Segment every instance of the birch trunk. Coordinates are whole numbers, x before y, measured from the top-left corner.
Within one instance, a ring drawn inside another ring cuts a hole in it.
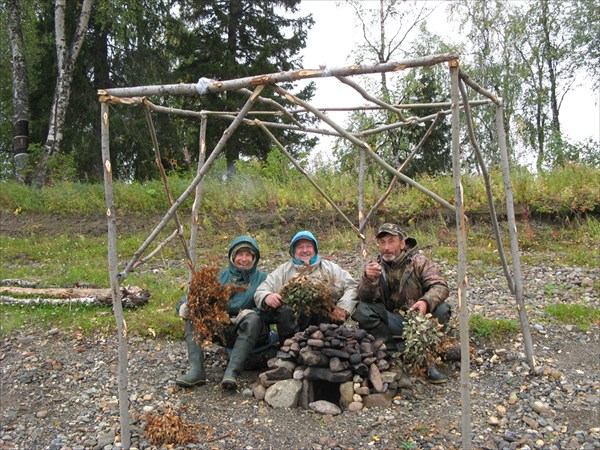
[[[77,29],[70,44],[67,43],[65,25],[65,14],[66,0],[55,0],[55,42],[57,57],[57,65],[58,71],[55,89],[50,115],[48,133],[45,144],[45,152],[41,159],[36,182],[40,187],[46,183],[48,158],[59,151],[62,142],[66,113],[71,92],[71,85],[73,78],[75,65],[89,22],[93,0],[84,0],[82,4]]]
[[[9,37],[11,44],[13,92],[13,147],[15,174],[15,179],[20,183],[25,183],[27,180],[26,173],[29,139],[29,119],[30,113],[29,104],[28,73],[25,58],[24,46],[22,28],[22,21],[20,8],[17,0],[7,0],[6,6]]]

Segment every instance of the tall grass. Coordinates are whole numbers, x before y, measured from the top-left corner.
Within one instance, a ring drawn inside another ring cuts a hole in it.
[[[301,211],[318,211],[332,208],[303,176],[288,167],[283,167],[273,176],[274,168],[256,163],[239,163],[237,174],[227,181],[223,179],[223,161],[218,160],[214,169],[202,179],[202,196],[201,211],[225,218],[234,212],[243,210],[281,212],[295,209]],[[600,169],[579,165],[571,165],[535,176],[525,170],[515,170],[512,175],[513,195],[517,212],[548,214],[566,216],[600,212]],[[63,182],[40,190],[4,180],[0,185],[0,210],[6,213],[45,213],[69,215],[92,214],[103,214],[105,209],[104,185]],[[139,183],[114,182],[115,204],[119,213],[164,213],[169,204],[161,180]],[[405,221],[421,216],[433,216],[442,208],[427,196],[414,188],[399,184],[382,207],[382,211],[395,212],[399,219]],[[358,191],[356,174],[324,170],[313,177],[338,206],[351,212],[357,208]],[[463,179],[465,213],[489,212],[483,181],[480,176],[466,175]],[[423,176],[415,180],[449,202],[454,204],[454,188],[451,176]],[[505,208],[504,184],[500,172],[493,170],[490,175],[497,209],[500,214]],[[169,185],[175,199],[181,195],[194,177],[195,173],[173,174],[169,176]],[[365,203],[368,207],[374,204],[387,187],[368,177],[365,186]],[[182,207],[191,208],[192,199],[188,198]]]

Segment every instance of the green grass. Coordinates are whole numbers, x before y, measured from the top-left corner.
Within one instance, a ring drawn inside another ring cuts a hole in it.
[[[590,324],[594,323],[600,326],[600,309],[574,304],[554,304],[546,307],[544,311],[557,320],[566,324],[573,325],[584,331],[588,331],[590,328]]]
[[[470,334],[474,337],[488,339],[492,341],[498,341],[508,336],[512,336],[521,330],[518,321],[509,319],[490,319],[478,314],[473,314],[469,320]]]
[[[260,242],[263,270],[273,270],[273,254],[287,255],[287,241],[300,228],[311,229],[318,236],[321,253],[335,259],[340,252],[351,251],[360,259],[361,241],[345,221],[304,178],[284,168],[252,161],[238,164],[239,174],[225,184],[219,175],[224,170],[224,161],[218,160],[216,170],[204,178],[200,216],[201,238],[198,248],[199,262],[223,266],[229,242],[236,235],[249,232]],[[600,170],[586,167],[569,167],[537,176],[518,170],[512,174],[522,263],[536,265],[598,267],[600,262],[597,249],[600,241],[600,221],[590,211],[600,212],[600,193],[590,188],[589,180],[598,179]],[[34,228],[29,235],[16,236],[0,234],[0,279],[20,279],[38,282],[41,287],[67,286],[76,283],[87,283],[100,287],[108,287],[107,237],[76,234],[43,235]],[[183,323],[174,313],[174,304],[185,289],[187,269],[179,242],[175,239],[154,258],[128,277],[123,284],[138,285],[152,293],[148,306],[124,312],[129,331],[133,335],[183,337]],[[457,240],[453,214],[443,210],[418,190],[399,185],[388,198],[367,231],[367,259],[377,254],[372,228],[383,220],[399,221],[409,235],[416,237],[425,253],[435,259],[454,265],[457,261]],[[0,209],[3,214],[41,214],[46,217],[91,215],[104,220],[104,186],[62,182],[40,190],[10,182],[0,182]],[[82,306],[1,306],[2,323],[0,335],[31,324],[90,332],[114,332],[114,320],[110,308]],[[467,226],[468,275],[477,277],[499,269],[500,264],[495,240],[486,215],[487,204],[482,180],[474,175],[463,178],[466,213],[484,219],[471,219]],[[119,215],[136,214],[143,218],[163,213],[169,208],[161,181],[140,183],[114,182],[116,207]],[[356,174],[324,170],[314,176],[320,185],[353,222],[357,222],[357,197]],[[495,338],[520,328],[517,323],[472,316],[471,321],[474,336]],[[118,251],[120,264],[124,265],[147,237],[147,233],[128,229],[125,223],[119,230]],[[421,177],[418,181],[453,204],[452,177]],[[367,211],[387,188],[368,178],[365,188],[365,202]],[[175,199],[183,192],[194,175],[190,174],[169,176],[169,183]],[[493,170],[492,183],[499,213],[504,211],[502,176]],[[559,215],[555,223],[531,222],[533,213]],[[501,233],[505,251],[510,265],[510,245],[506,222],[501,221]],[[192,201],[188,198],[179,213],[187,228]],[[559,295],[563,286],[547,284],[546,295]],[[150,250],[170,233],[163,231]],[[595,280],[594,289],[600,289],[600,280]]]

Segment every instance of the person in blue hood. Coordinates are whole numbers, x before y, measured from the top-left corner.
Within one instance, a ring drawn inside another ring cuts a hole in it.
[[[254,294],[257,288],[266,278],[266,274],[257,268],[260,257],[258,245],[253,238],[243,235],[233,240],[229,249],[229,267],[220,272],[219,280],[220,284],[234,284],[247,286],[247,289],[232,295],[226,309],[232,322],[226,329],[224,335],[225,339],[224,346],[233,347],[221,384],[223,389],[236,390],[238,386],[238,377],[248,356],[256,345],[264,343],[268,340],[269,327],[260,314],[254,303]],[[204,354],[202,348],[194,339],[192,333],[192,324],[188,317],[187,300],[184,296],[177,306],[177,310],[180,316],[186,320],[186,339],[188,351],[188,358],[191,368],[185,375],[179,376],[176,380],[176,384],[183,387],[192,387],[206,383],[206,374],[204,364]]]
[[[348,272],[335,263],[320,257],[317,239],[310,231],[305,230],[297,233],[290,242],[289,251],[291,260],[281,265],[268,275],[266,279],[257,289],[254,298],[256,306],[262,310],[276,312],[284,307],[280,293],[285,284],[301,272],[305,275],[316,280],[324,281],[330,285],[332,294],[337,301],[337,305],[332,319],[337,322],[344,322],[352,313],[357,303],[357,283]],[[298,317],[298,328],[302,330],[311,325],[331,320],[324,317]]]

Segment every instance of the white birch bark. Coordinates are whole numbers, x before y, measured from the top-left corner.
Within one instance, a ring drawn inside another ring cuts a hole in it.
[[[44,184],[46,175],[46,162],[48,157],[59,151],[62,142],[65,120],[70,94],[75,65],[89,22],[93,0],[83,0],[77,28],[70,45],[67,41],[65,30],[65,14],[66,0],[55,0],[55,44],[57,55],[57,61],[58,71],[54,95],[50,115],[48,133],[45,144],[45,154],[40,166],[38,184]]]
[[[26,169],[29,139],[29,121],[30,111],[29,104],[28,73],[26,64],[22,28],[22,21],[20,8],[17,0],[8,0],[6,4],[9,37],[11,46],[11,53],[13,98],[13,154],[16,180],[22,183],[26,181]]]

